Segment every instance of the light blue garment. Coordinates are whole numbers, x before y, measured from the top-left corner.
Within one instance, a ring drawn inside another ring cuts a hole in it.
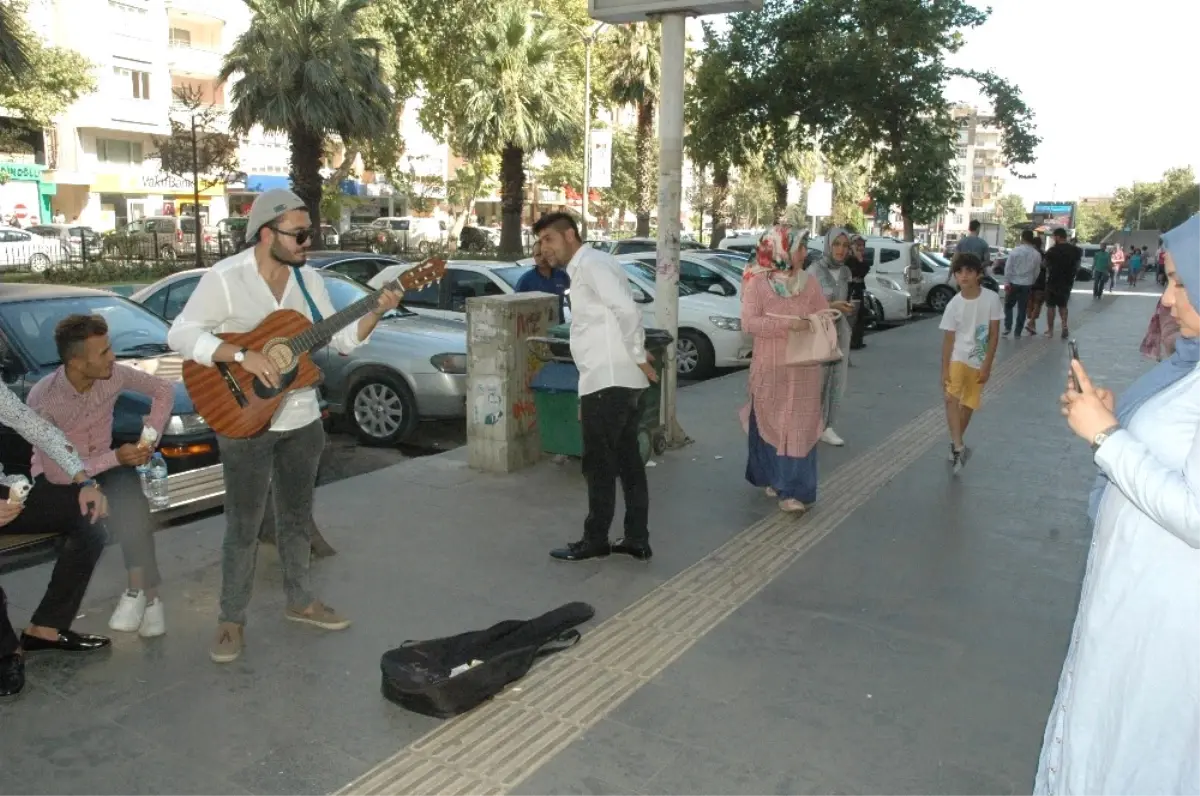
[[[1174,354],[1141,377],[1119,397],[1116,406],[1116,415],[1122,426],[1126,427],[1138,408],[1148,399],[1193,371],[1200,362],[1200,339],[1181,336],[1177,340]],[[1200,213],[1163,235],[1164,246],[1171,256],[1193,308],[1200,310]],[[1109,480],[1100,472],[1089,495],[1088,517],[1094,522],[1099,504]]]
[[[1104,443],[1094,458],[1111,482],[1100,505],[1071,642],[1048,723],[1034,787],[1034,794],[1200,794],[1200,599],[1200,372],[1199,368],[1145,402],[1127,425]]]

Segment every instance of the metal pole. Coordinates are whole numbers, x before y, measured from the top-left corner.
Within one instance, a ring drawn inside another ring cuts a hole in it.
[[[660,153],[656,285],[657,325],[671,334],[673,338],[678,338],[678,321],[680,233],[680,218],[682,182],[684,115],[685,13],[671,13],[662,16],[660,118],[659,123]],[[676,344],[668,345],[662,376],[663,418],[668,445],[675,448],[689,441],[676,419],[677,378],[677,361]]]
[[[585,73],[584,134],[584,150],[581,207],[581,223],[580,227],[583,240],[588,240],[588,208],[590,171],[591,93],[591,49],[594,36],[584,35],[585,49]]]
[[[200,202],[198,150],[196,119],[195,113],[191,114],[191,145],[192,149],[194,216],[194,249],[196,267],[203,267],[203,236],[200,212]],[[182,224],[182,218],[178,223]]]

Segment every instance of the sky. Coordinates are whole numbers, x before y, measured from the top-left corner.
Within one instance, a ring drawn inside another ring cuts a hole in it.
[[[966,46],[951,58],[953,66],[993,71],[1017,85],[1034,115],[1037,132],[1043,140],[1038,149],[1034,180],[1009,179],[1005,193],[1019,193],[1026,201],[1075,200],[1080,197],[1111,195],[1115,188],[1139,181],[1155,181],[1167,168],[1190,165],[1200,173],[1200,93],[1195,86],[1200,59],[1200,4],[1194,0],[1139,0],[1133,3],[1110,0],[992,0],[992,15],[984,25],[966,34]],[[969,81],[955,81],[949,86],[948,99],[984,103]]]
[[[1119,3],[1113,0],[991,0],[992,14],[983,26],[967,32],[964,49],[951,57],[951,66],[992,71],[1016,84],[1033,113],[1037,133],[1041,138],[1032,180],[1019,180],[1010,175],[1004,192],[1021,195],[1029,207],[1036,201],[1073,201],[1082,197],[1111,195],[1116,188],[1138,181],[1156,181],[1167,168],[1190,165],[1200,174],[1200,91],[1195,87],[1200,65],[1200,0],[1141,0]],[[956,80],[948,84],[947,99],[987,107],[972,81]],[[689,32],[699,28],[698,20],[689,20]]]

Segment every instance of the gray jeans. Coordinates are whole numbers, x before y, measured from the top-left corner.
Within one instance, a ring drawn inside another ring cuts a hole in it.
[[[273,509],[276,522],[276,544],[280,556],[288,607],[302,609],[314,602],[309,587],[310,543],[309,531],[316,477],[325,440],[324,425],[318,420],[305,427],[287,432],[268,431],[257,437],[245,439],[218,438],[222,462],[224,466],[226,531],[223,546],[220,621],[244,624],[254,582],[259,532],[266,510]]]

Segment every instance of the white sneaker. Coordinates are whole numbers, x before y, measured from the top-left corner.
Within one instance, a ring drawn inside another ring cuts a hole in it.
[[[166,631],[165,624],[165,612],[161,598],[156,598],[146,605],[144,616],[138,631],[140,636],[144,638],[150,638],[164,635]]]
[[[144,591],[127,590],[121,597],[119,602],[110,619],[109,629],[120,632],[134,632],[138,630],[142,623],[147,604],[147,599]]]
[[[845,445],[845,441],[830,427],[827,427],[821,435],[820,440],[830,445],[840,447]]]

